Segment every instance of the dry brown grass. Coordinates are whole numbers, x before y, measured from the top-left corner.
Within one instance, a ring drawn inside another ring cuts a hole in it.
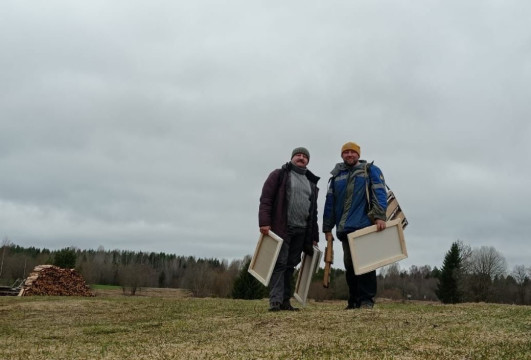
[[[192,293],[188,290],[184,289],[164,288],[140,288],[136,291],[135,296],[144,297],[153,297],[176,298],[182,298],[191,297]],[[93,290],[96,296],[101,297],[109,297],[130,296],[130,292],[128,291],[123,292],[122,288],[97,288]]]
[[[0,298],[0,358],[5,359],[453,359],[531,359],[531,307],[488,304],[470,304],[450,305],[382,302],[373,310],[343,310],[345,303],[335,302],[311,303],[300,312],[267,312],[267,300],[255,301],[166,297],[128,296],[108,296],[92,298],[41,297],[21,298]]]

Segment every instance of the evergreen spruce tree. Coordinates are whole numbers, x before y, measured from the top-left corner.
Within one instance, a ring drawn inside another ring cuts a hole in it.
[[[439,281],[436,294],[443,303],[457,303],[461,302],[462,295],[460,290],[459,277],[461,269],[461,258],[459,244],[455,242],[451,245],[451,249],[447,252],[444,260],[442,269],[440,271]]]
[[[233,299],[245,299],[249,300],[256,299],[260,299],[268,297],[268,289],[248,272],[248,268],[250,264],[251,258],[245,262],[237,278],[234,283],[232,294]]]
[[[77,256],[75,249],[71,248],[64,248],[64,249],[57,251],[54,255],[52,264],[59,267],[63,268],[68,269],[74,268],[76,264]]]

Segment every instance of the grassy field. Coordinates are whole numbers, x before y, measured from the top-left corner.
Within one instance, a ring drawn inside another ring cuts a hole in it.
[[[197,299],[178,294],[171,296],[167,293],[163,296],[98,296],[91,298],[59,297],[0,297],[0,358],[7,359],[347,359],[531,359],[531,307],[488,304],[441,305],[435,304],[381,302],[373,309],[343,311],[344,303],[335,302],[311,303],[300,312],[269,313],[267,300],[251,301],[224,299]]]
[[[192,295],[189,290],[182,289],[160,288],[139,288],[136,292],[135,297],[155,297],[178,298],[191,297]],[[121,286],[98,285],[90,286],[96,297],[100,297],[104,296],[107,297],[114,297],[118,296],[131,295],[129,290],[124,291]]]

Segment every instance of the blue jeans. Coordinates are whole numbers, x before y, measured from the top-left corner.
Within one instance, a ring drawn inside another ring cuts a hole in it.
[[[291,286],[294,269],[301,261],[301,254],[302,254],[306,229],[289,229],[287,238],[283,239],[283,243],[269,283],[269,291],[270,303],[281,303],[290,299],[292,295],[293,290]]]

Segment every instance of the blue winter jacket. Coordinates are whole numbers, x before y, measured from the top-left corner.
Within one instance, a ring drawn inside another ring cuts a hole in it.
[[[331,232],[334,227],[336,227],[336,232],[343,233],[348,233],[372,225],[376,219],[386,220],[387,196],[384,177],[380,169],[371,163],[369,164],[365,160],[361,160],[357,165],[350,167],[343,163],[336,164],[335,168],[331,171],[332,177],[329,182],[329,186],[326,198],[323,219],[323,232]],[[367,197],[367,189],[368,191],[369,199]],[[369,200],[371,205],[369,210]]]

